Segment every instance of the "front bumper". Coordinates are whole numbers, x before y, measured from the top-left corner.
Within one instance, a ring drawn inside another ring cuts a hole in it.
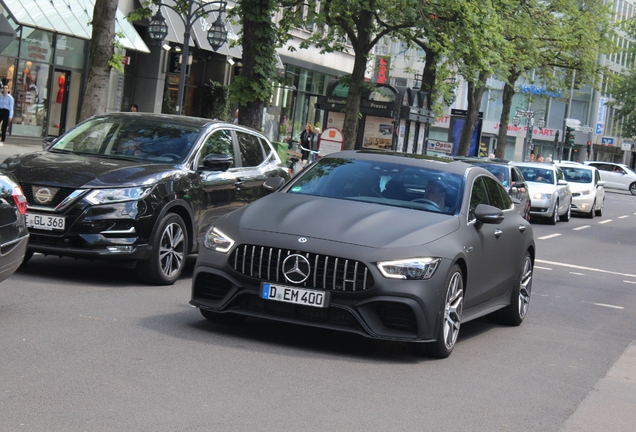
[[[321,308],[267,300],[260,297],[261,282],[266,280],[255,277],[246,277],[227,265],[228,256],[206,250],[200,252],[193,276],[192,292],[190,304],[196,307],[219,313],[231,313],[360,334],[366,337],[385,340],[429,342],[434,340],[436,327],[443,311],[445,276],[449,269],[449,262],[443,260],[433,277],[426,281],[385,279],[371,263],[368,268],[373,273],[374,285],[362,291],[346,292],[331,289],[321,290],[330,293],[329,307]],[[316,289],[309,279],[310,284],[298,285],[302,288]]]
[[[591,195],[576,195],[578,196],[573,195],[571,209],[572,212],[581,213],[589,213],[593,208],[595,196],[590,194]]]

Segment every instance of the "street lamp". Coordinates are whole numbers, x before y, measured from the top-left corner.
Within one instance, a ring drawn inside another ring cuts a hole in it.
[[[522,161],[526,160],[528,156],[528,150],[531,149],[532,143],[532,138],[535,116],[541,116],[537,121],[537,125],[541,130],[545,125],[545,117],[544,119],[545,110],[541,109],[533,111],[531,110],[524,110],[517,108],[515,115],[513,118],[513,125],[518,126],[521,124],[521,118],[524,117],[526,118],[527,131],[523,146],[523,154]]]
[[[153,16],[148,28],[148,34],[151,40],[159,44],[164,40],[168,32],[168,28],[165,19],[161,13],[161,6],[174,10],[181,19],[185,26],[182,56],[176,108],[175,110],[176,114],[182,114],[182,105],[184,97],[187,63],[188,65],[189,46],[192,27],[196,20],[201,18],[205,19],[209,13],[218,13],[217,19],[210,25],[207,34],[207,39],[213,50],[217,51],[221,46],[227,42],[227,31],[223,22],[220,16],[226,11],[227,1],[188,0],[185,16],[172,5],[160,2],[158,12]]]

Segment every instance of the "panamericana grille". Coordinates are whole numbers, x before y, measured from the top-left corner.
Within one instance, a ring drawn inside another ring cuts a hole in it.
[[[312,265],[308,279],[301,286],[345,292],[363,291],[372,288],[374,284],[373,278],[367,267],[362,263],[354,260],[326,255],[253,245],[239,245],[232,254],[229,261],[234,270],[244,275],[262,280],[289,283],[285,278],[282,272],[282,264],[285,258],[289,255],[297,253],[306,257]]]
[[[45,207],[55,208],[75,190],[74,188],[56,188],[58,190],[50,204]],[[29,205],[34,206],[42,206],[40,203],[35,202],[32,189],[32,186],[39,186],[35,185],[20,183],[24,194],[27,199]]]

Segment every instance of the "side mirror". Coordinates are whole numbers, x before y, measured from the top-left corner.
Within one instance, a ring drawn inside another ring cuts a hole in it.
[[[43,150],[47,150],[51,147],[52,147],[55,142],[59,137],[54,137],[50,136],[45,138],[41,141],[43,142],[42,147]]]
[[[268,177],[262,185],[262,189],[267,193],[272,193],[278,191],[283,185],[285,183],[285,179],[281,177]]]
[[[477,221],[476,227],[480,230],[483,224],[500,224],[504,219],[504,214],[499,208],[492,206],[484,204],[479,204],[474,211],[474,215]]]
[[[568,184],[568,182],[564,180],[558,180],[557,185],[563,186],[567,186]]]
[[[600,181],[597,182],[597,186],[603,186],[605,185],[605,181],[600,180]]]
[[[233,162],[233,158],[231,156],[216,154],[206,155],[203,162],[204,167],[210,170],[217,171],[227,171],[231,166]]]

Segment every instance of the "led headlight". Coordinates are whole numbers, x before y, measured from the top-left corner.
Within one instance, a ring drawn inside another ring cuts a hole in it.
[[[440,258],[414,258],[402,260],[377,263],[378,268],[385,277],[389,278],[415,280],[423,280],[430,279],[434,274],[438,267],[441,260]]]
[[[104,204],[122,202],[139,200],[145,198],[152,188],[148,186],[142,187],[125,188],[109,189],[100,189],[92,191],[86,196],[86,200],[92,204]]]
[[[532,198],[538,200],[548,200],[550,199],[552,195],[551,194],[539,193],[535,193]]]
[[[225,253],[229,251],[236,242],[212,225],[207,231],[204,237],[203,243],[206,248],[220,252]]]

